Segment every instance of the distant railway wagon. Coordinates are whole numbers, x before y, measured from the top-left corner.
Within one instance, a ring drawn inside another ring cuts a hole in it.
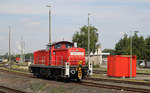
[[[20,57],[16,57],[16,60],[14,61],[19,62],[20,61]]]
[[[87,65],[86,67],[85,56],[85,49],[81,48],[76,48],[73,43],[66,41],[61,41],[59,42],[58,42],[48,46],[48,48],[44,50],[41,50],[34,52],[34,63],[30,65],[29,69],[36,77],[42,76],[50,78],[56,78],[75,79],[79,80],[82,79],[86,78],[90,73],[90,67],[89,69]]]

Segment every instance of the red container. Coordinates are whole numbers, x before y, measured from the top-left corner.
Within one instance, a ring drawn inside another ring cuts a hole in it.
[[[130,60],[130,56],[116,55],[112,55],[114,56],[108,56],[107,60],[108,58],[107,69],[107,74],[108,76],[117,77],[130,77],[130,74],[132,77],[136,77],[136,56],[132,56],[132,67],[129,66],[131,65]],[[132,71],[132,76],[130,72],[130,71]],[[129,69],[131,68],[132,70]]]
[[[19,62],[20,61],[20,57],[16,57],[16,62]]]

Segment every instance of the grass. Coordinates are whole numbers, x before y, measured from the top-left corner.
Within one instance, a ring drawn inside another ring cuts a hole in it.
[[[149,83],[150,81],[146,81],[141,79],[140,80],[135,78],[124,78],[110,77],[106,75],[108,74],[102,74],[104,73],[100,74],[93,74],[93,76],[91,77],[96,78],[109,79],[121,80],[130,81],[142,82],[146,82]],[[136,71],[137,75],[139,73],[149,73],[150,75],[150,69],[140,68],[141,69],[137,69]],[[103,67],[99,67],[101,68],[92,68],[95,70],[106,71],[107,73],[107,68]]]
[[[12,65],[12,69],[21,70],[21,71],[28,72],[28,66],[22,66],[16,65]]]
[[[104,78],[109,79],[123,80],[133,81],[137,81],[138,79],[132,78],[133,79],[129,78],[120,78],[108,77],[107,74],[93,74],[93,76],[91,77],[96,78],[101,78],[106,79]],[[13,64],[12,66],[12,70],[11,71],[13,72],[26,73],[28,72],[28,69],[27,69],[22,68],[26,66],[24,66]],[[150,73],[150,69],[137,69],[137,73]],[[94,69],[93,67],[94,70],[107,71],[107,68],[103,67],[97,67],[96,65]],[[0,69],[1,69],[5,70],[10,71],[10,69],[4,67],[0,67]],[[145,82],[144,80],[139,80],[138,81],[140,81],[141,82]],[[3,64],[0,64],[0,66],[3,66]],[[148,82],[150,81],[146,81],[147,82]]]
[[[59,88],[54,88],[51,93],[67,93],[66,89],[64,87],[60,86]]]
[[[17,63],[14,63],[14,65],[23,66],[28,66],[28,63],[27,62],[19,63],[21,62]]]
[[[121,78],[117,77],[110,77],[106,75],[102,74],[94,74],[90,77],[94,78],[107,79],[119,80],[130,81],[139,82],[143,82],[150,83],[149,81],[141,80],[143,79],[139,80],[138,80],[134,78],[123,78],[119,77]]]
[[[0,64],[0,66],[4,66],[4,64]]]
[[[150,69],[141,69],[139,70],[138,68],[137,73],[149,73],[150,75]]]
[[[28,72],[18,71],[20,70],[15,70],[3,67],[0,67],[1,70],[4,70],[14,72],[26,74],[28,74]]]
[[[12,62],[11,64],[11,68],[14,70],[16,70],[24,72],[28,72],[28,67],[27,63],[18,63]],[[9,63],[8,62],[6,63],[0,64],[0,68],[1,67],[8,69],[7,66],[9,65],[5,65]]]
[[[93,68],[93,70],[96,70],[107,71],[107,68],[103,67],[95,67],[97,68]]]
[[[93,68],[100,68],[100,65],[93,65]]]
[[[147,68],[140,68],[135,71],[138,73],[150,73],[150,67],[149,69]],[[103,67],[97,67],[93,68],[94,70],[107,71],[107,68]]]
[[[42,89],[47,85],[45,83],[37,82],[31,84],[31,88],[34,92],[38,91],[42,91]]]

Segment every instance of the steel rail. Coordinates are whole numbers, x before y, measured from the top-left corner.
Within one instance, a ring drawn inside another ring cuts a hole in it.
[[[93,73],[98,74],[107,74],[107,71],[97,70],[93,70]],[[150,75],[150,73],[144,73],[138,72],[135,74],[139,75],[137,74],[142,75]]]
[[[84,81],[79,84],[82,85],[93,87],[103,88],[110,89],[118,90],[122,91],[126,91],[139,92],[146,93],[150,93],[150,89],[137,88],[129,87],[122,86],[112,85],[105,84],[97,83],[96,83]]]
[[[15,89],[3,86],[0,86],[0,93],[28,93],[26,92]]]
[[[144,82],[130,81],[124,80],[120,80],[110,79],[96,78],[87,78],[86,80],[100,81],[104,82],[108,82],[121,83],[135,85],[141,85],[150,86],[150,83]]]
[[[123,91],[121,90],[126,91],[131,91],[134,92],[132,91],[136,92],[149,93],[150,93],[150,89],[136,88],[129,87],[123,86],[119,86],[106,84],[96,83],[84,81],[82,81],[79,83],[78,84],[86,86],[96,87],[110,89],[119,90]],[[89,78],[86,80],[98,81],[111,82],[118,83],[122,83],[134,85],[143,85],[150,86],[150,83],[140,82],[127,81],[121,80],[106,79],[94,78]],[[0,70],[1,71],[7,72],[11,74],[19,75],[31,78],[36,78],[34,77],[30,74],[20,73],[16,72],[12,72],[3,70]],[[73,83],[72,81],[71,83]]]

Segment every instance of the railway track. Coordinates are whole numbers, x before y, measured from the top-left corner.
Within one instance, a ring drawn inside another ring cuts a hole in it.
[[[98,74],[107,74],[107,72],[106,71],[98,70],[93,70],[93,73]],[[142,75],[150,75],[150,73],[145,73],[137,72],[137,74]]]
[[[107,71],[101,70],[93,70],[93,73],[98,74],[107,74]],[[150,75],[150,73],[144,73],[138,72],[135,74],[142,75]],[[12,70],[20,71],[24,72],[28,72],[27,71],[18,69],[14,69],[14,67]],[[5,66],[5,65],[0,65],[0,67],[8,68]],[[6,63],[2,63],[0,64],[4,64]],[[24,66],[26,65],[22,65],[20,66]]]
[[[28,73],[24,72],[26,73],[17,72],[13,72],[9,70],[6,70],[0,69],[0,71],[5,72],[16,75],[19,75],[27,77],[33,77],[32,74],[33,73]],[[13,70],[16,71],[18,70]]]
[[[150,93],[150,89],[136,88],[129,87],[125,86],[120,86],[112,85],[97,83],[92,83],[94,82],[101,81],[105,82],[120,83],[128,84],[135,85],[141,85],[150,86],[150,83],[143,82],[139,82],[127,81],[120,80],[108,79],[92,78],[87,78],[87,80],[85,81],[83,81],[79,83],[78,84],[86,86],[96,87],[110,89],[118,90],[125,91],[139,92],[146,93]],[[19,75],[31,78],[35,78],[36,77],[32,76],[32,74],[21,73],[8,71],[4,70],[0,70],[1,71],[17,75]],[[22,92],[18,92],[16,93],[20,93]],[[71,83],[73,83],[72,81]],[[10,91],[9,93],[11,93]]]
[[[0,93],[27,93],[25,92],[18,90],[10,88],[4,86],[0,86]]]
[[[123,86],[111,85],[104,84],[98,83],[96,83],[84,81],[85,82],[81,82],[80,85],[88,86],[93,87],[103,88],[116,90],[125,91],[137,92],[144,93],[150,93],[150,89],[137,88],[127,87]]]
[[[142,82],[132,81],[118,80],[113,79],[109,79],[95,78],[87,78],[86,80],[98,81],[107,82],[120,83],[128,84],[135,85],[141,85],[150,86],[150,83]]]
[[[108,72],[101,70],[93,70],[93,73],[98,74],[106,74]]]

